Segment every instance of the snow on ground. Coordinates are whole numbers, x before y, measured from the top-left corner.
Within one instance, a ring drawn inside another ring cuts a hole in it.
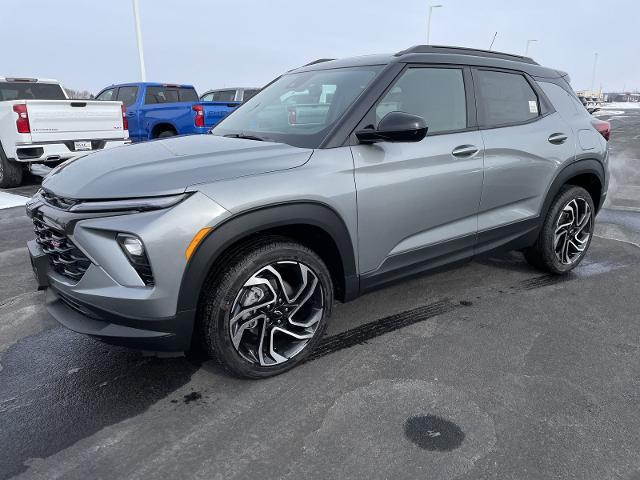
[[[6,193],[0,191],[0,209],[4,209],[13,207],[24,206],[26,202],[29,198],[24,196]]]
[[[602,104],[602,109],[627,110],[640,109],[640,102],[612,102],[610,103],[606,103]]]

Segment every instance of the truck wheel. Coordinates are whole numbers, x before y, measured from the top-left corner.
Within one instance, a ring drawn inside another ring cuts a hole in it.
[[[23,166],[6,158],[4,151],[0,145],[0,188],[6,188],[17,187],[22,183],[23,173]]]
[[[247,244],[235,250],[205,285],[199,317],[202,338],[208,354],[216,358],[227,371],[236,376],[251,378],[262,378],[279,374],[301,363],[317,345],[324,333],[333,303],[333,287],[328,269],[316,253],[304,246],[283,237],[270,237]]]
[[[566,184],[560,191],[551,205],[538,238],[533,246],[525,250],[525,257],[528,262],[535,267],[554,274],[563,274],[567,273],[577,266],[585,256],[593,236],[594,226],[595,208],[591,195],[583,188]]]
[[[172,130],[166,130],[161,132],[160,132],[157,137],[158,138],[164,138],[171,137],[176,135],[176,132]]]

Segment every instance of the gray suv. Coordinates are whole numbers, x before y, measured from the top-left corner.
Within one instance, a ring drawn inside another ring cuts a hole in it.
[[[592,119],[571,89],[566,73],[541,66],[527,57],[453,47],[419,46],[394,54],[314,62],[277,78],[213,129],[210,135],[178,137],[99,152],[61,165],[50,174],[27,206],[37,236],[28,245],[39,287],[45,289],[48,312],[64,326],[110,343],[157,351],[184,351],[201,344],[232,374],[255,378],[278,374],[303,361],[322,337],[335,299],[344,302],[386,284],[497,249],[522,249],[531,265],[555,274],[566,274],[584,258],[593,234],[594,218],[607,192],[608,124]]]

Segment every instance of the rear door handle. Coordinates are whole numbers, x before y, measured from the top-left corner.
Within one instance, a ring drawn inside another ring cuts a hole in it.
[[[568,138],[567,134],[561,133],[553,133],[555,134],[551,134],[548,138],[548,141],[553,144],[561,144],[565,142]]]
[[[473,145],[462,145],[452,149],[454,150],[450,153],[454,156],[460,158],[467,158],[472,156],[479,152],[479,148]]]

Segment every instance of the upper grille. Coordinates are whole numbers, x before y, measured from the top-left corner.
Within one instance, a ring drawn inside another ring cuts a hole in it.
[[[36,240],[48,257],[53,269],[60,274],[75,281],[79,281],[90,266],[91,262],[63,232],[57,229],[51,227],[45,223],[42,213],[35,211],[33,215],[34,228]]]
[[[77,200],[61,197],[54,194],[43,189],[41,189],[40,194],[47,204],[60,209],[64,210],[68,210],[79,202]]]

